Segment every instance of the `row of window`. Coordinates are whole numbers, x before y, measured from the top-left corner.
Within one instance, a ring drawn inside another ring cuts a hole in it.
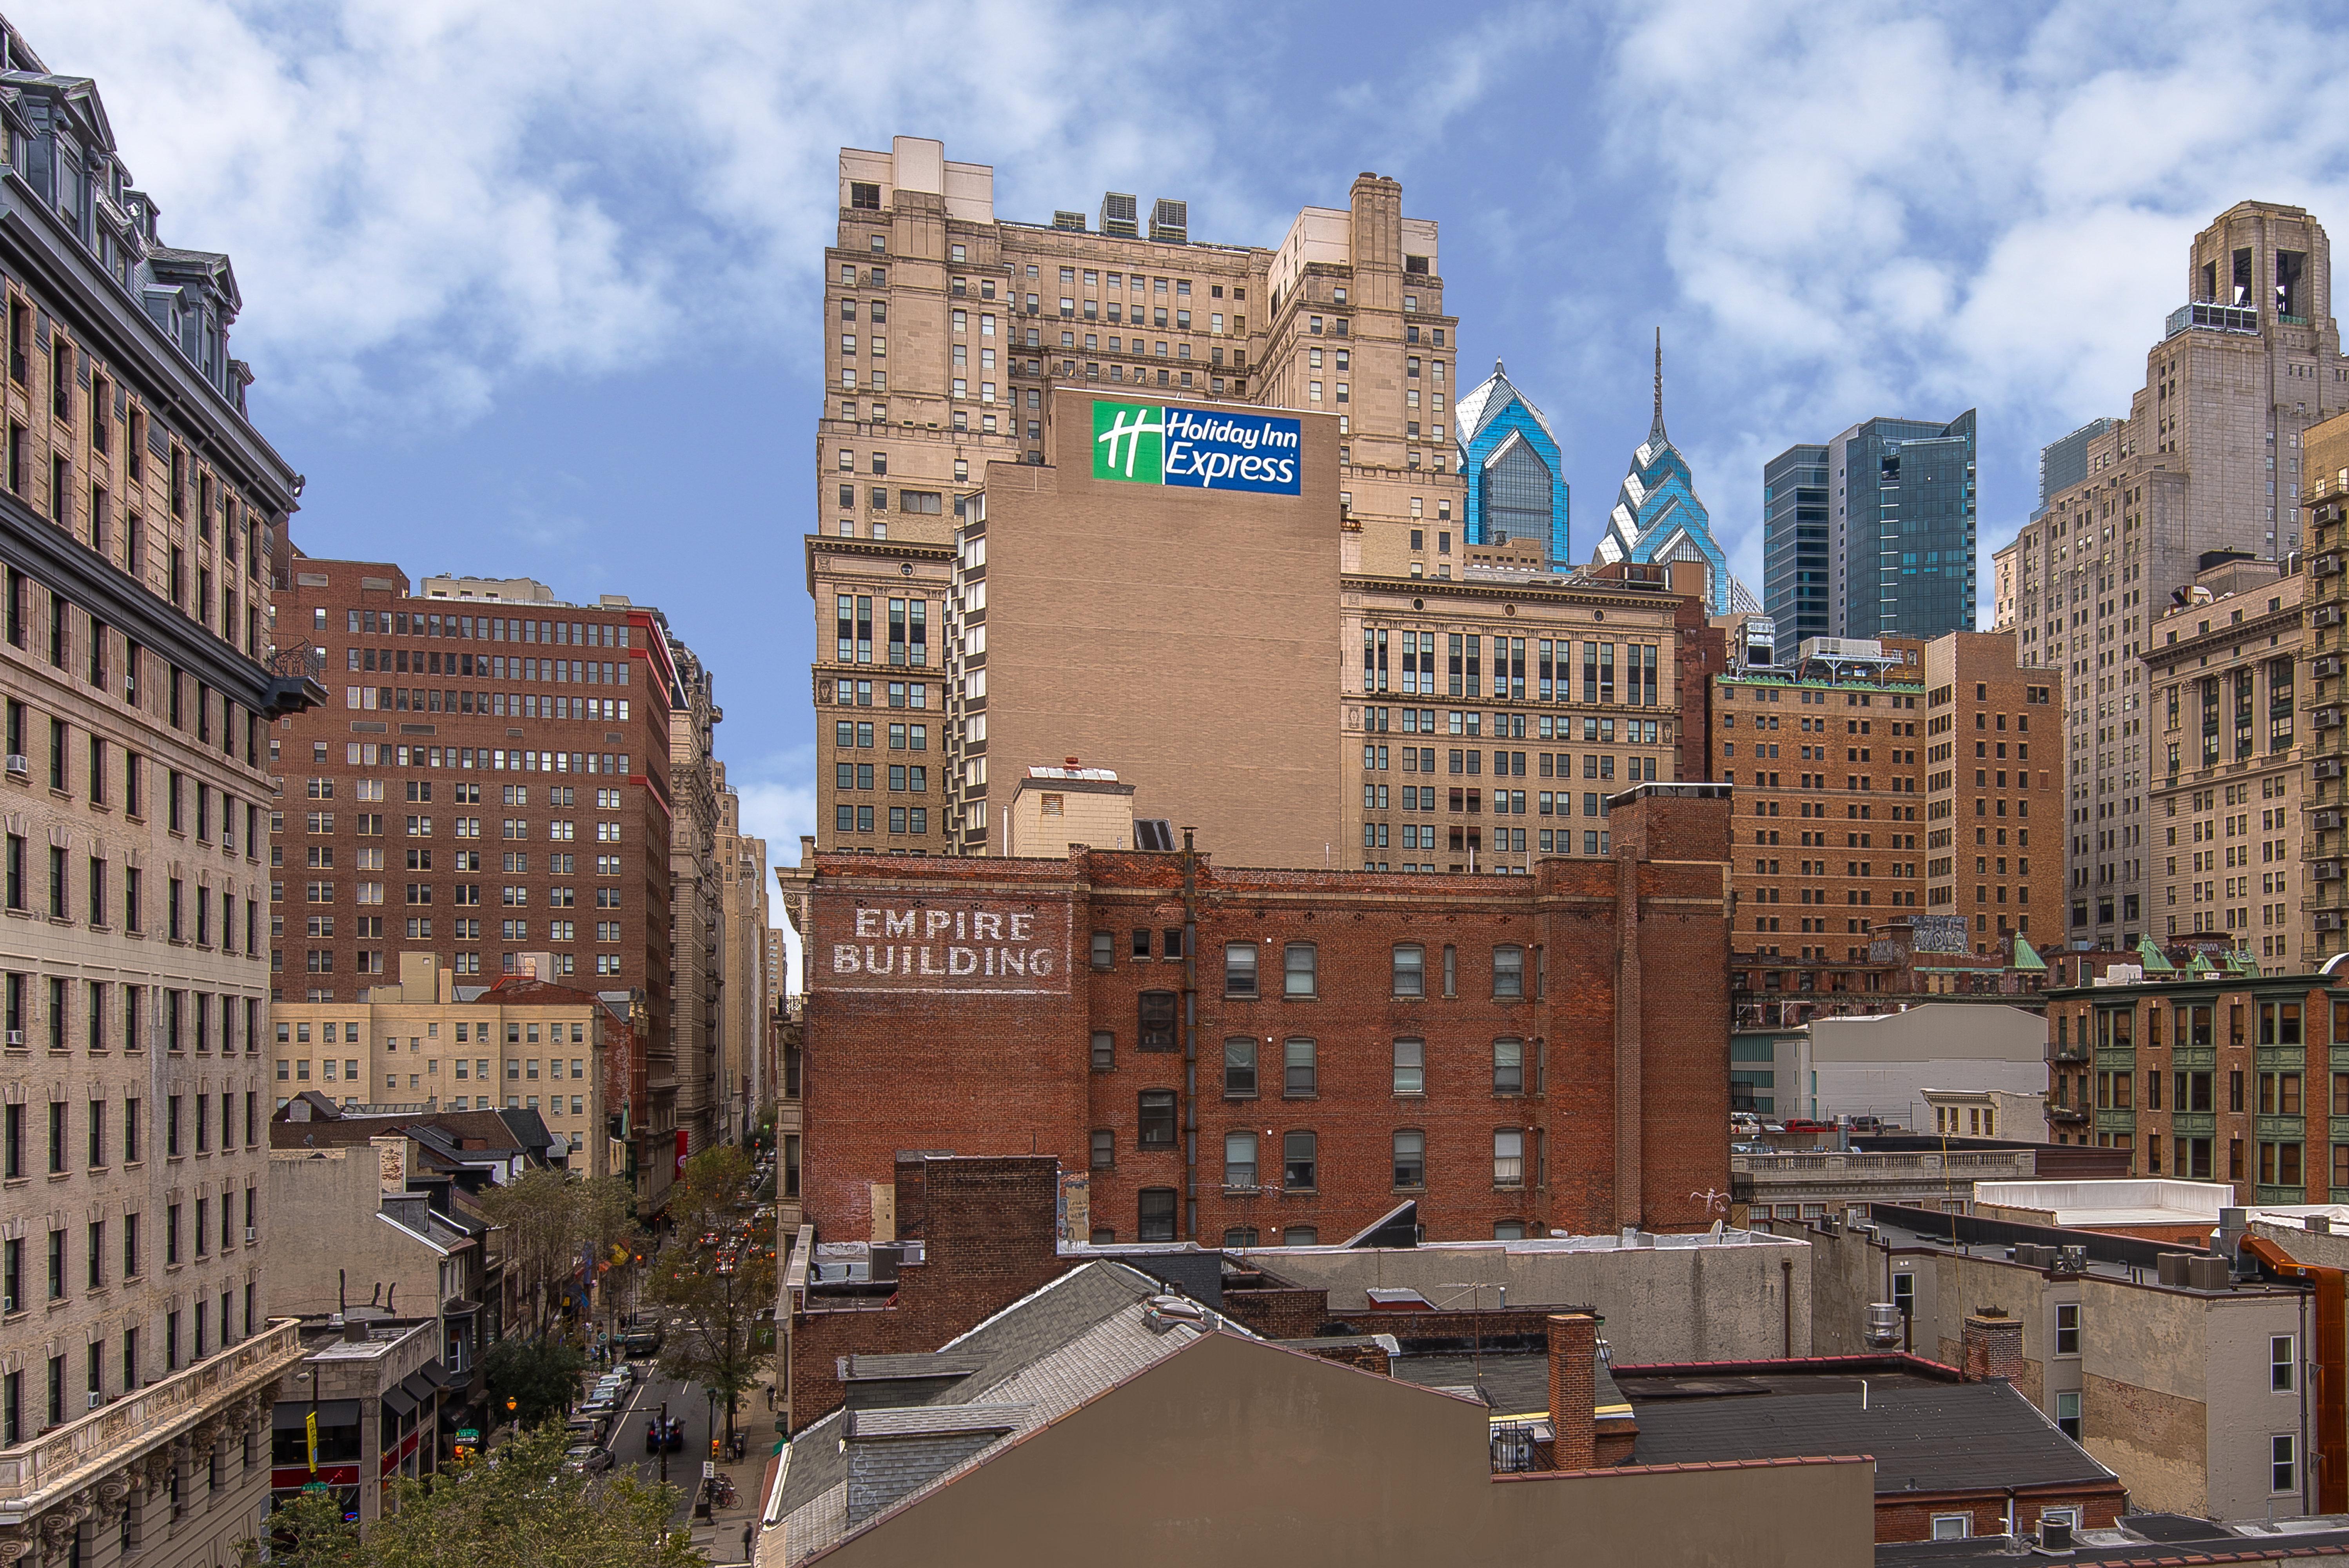
[[[1319,1042],[1310,1037],[1290,1037],[1279,1044],[1278,1092],[1284,1099],[1316,1099],[1319,1091]],[[1256,1099],[1261,1094],[1259,1042],[1253,1036],[1235,1036],[1225,1040],[1221,1082],[1223,1097],[1228,1099]],[[1425,1098],[1429,1090],[1425,1040],[1410,1037],[1391,1042],[1391,1088],[1397,1098]],[[1523,1038],[1504,1037],[1490,1043],[1489,1089],[1494,1096],[1515,1097],[1526,1093],[1526,1047]],[[1173,1026],[1159,993],[1145,993],[1138,1045],[1143,1052],[1172,1051]],[[1091,1065],[1094,1071],[1112,1071],[1117,1064],[1114,1031],[1095,1031],[1091,1037]],[[1537,1051],[1534,1091],[1543,1088]],[[1153,1095],[1173,1091],[1144,1091],[1145,1106]]]
[[[1322,1171],[1317,1131],[1298,1129],[1280,1134],[1281,1163],[1278,1186],[1288,1191],[1316,1191]],[[1224,1134],[1222,1187],[1227,1192],[1255,1191],[1267,1185],[1259,1168],[1261,1140],[1254,1130],[1235,1130]],[[1142,1150],[1171,1150],[1177,1146],[1175,1093],[1172,1090],[1147,1090],[1140,1094],[1134,1147]],[[1392,1133],[1392,1186],[1398,1190],[1423,1190],[1428,1186],[1427,1135],[1419,1129],[1401,1129]],[[1495,1129],[1491,1141],[1491,1181],[1494,1187],[1513,1189],[1526,1185],[1525,1129]],[[1114,1129],[1095,1129],[1091,1134],[1090,1164],[1094,1171],[1114,1169],[1118,1138]],[[1537,1158],[1535,1185],[1541,1185],[1544,1175]]]
[[[317,906],[337,903],[337,882],[324,881],[303,883],[305,903]],[[450,904],[460,907],[481,907],[484,903],[482,884],[460,882],[449,889]],[[363,881],[352,885],[355,903],[363,905],[384,903],[388,883]],[[410,882],[404,885],[405,903],[414,907],[433,904],[439,884]],[[595,876],[616,878],[622,876],[622,857],[616,854],[593,856]],[[577,908],[576,891],[566,886],[548,889],[548,904],[557,908]],[[530,903],[528,886],[508,885],[502,890],[501,904],[512,908]],[[482,870],[479,851],[457,851],[455,871],[478,873]],[[572,855],[550,855],[550,874],[577,874],[573,862],[582,858]],[[598,889],[596,908],[618,907],[617,891]],[[412,869],[430,870],[429,851],[410,851]],[[284,902],[285,883],[273,881],[270,894],[273,903]],[[332,867],[331,845],[316,862],[320,870]]]
[[[524,718],[574,720],[608,723],[627,722],[630,717],[631,699],[583,697],[549,695],[431,688],[346,686],[346,710],[458,714]]]
[[[166,1158],[177,1159],[189,1152],[210,1154],[216,1125],[220,1150],[232,1152],[238,1147],[239,1107],[237,1095],[224,1091],[217,1096],[202,1092],[192,1097],[192,1120],[189,1115],[189,1097],[175,1093],[165,1096],[164,1134]],[[142,1163],[147,1157],[141,1099],[123,1099],[119,1125],[109,1127],[110,1100],[88,1099],[82,1140],[86,1170],[105,1170],[117,1155],[125,1166]],[[0,1171],[10,1181],[29,1177],[28,1120],[34,1109],[19,1101],[6,1105],[0,1116]],[[65,1100],[46,1101],[47,1175],[67,1174],[72,1144],[69,1108]],[[252,1148],[259,1141],[258,1095],[248,1090],[242,1099],[243,1147]],[[217,1121],[212,1111],[217,1098]]]
[[[259,1244],[256,1188],[243,1188],[243,1225],[238,1225],[238,1207],[231,1191],[194,1199],[191,1205],[173,1202],[164,1208],[163,1264],[174,1269],[192,1257],[199,1261],[212,1256],[215,1244],[222,1254]],[[85,1222],[81,1275],[85,1290],[98,1292],[116,1281],[134,1281],[145,1274],[146,1260],[140,1213],[132,1211],[122,1215],[118,1225],[96,1219]],[[16,1238],[0,1244],[0,1302],[9,1315],[30,1310],[32,1303],[26,1291],[26,1239]],[[45,1299],[52,1304],[67,1300],[72,1276],[70,1234],[64,1229],[47,1232]],[[119,1273],[109,1273],[119,1259]]]
[[[1318,997],[1319,955],[1317,944],[1292,941],[1282,947],[1281,995],[1294,1000]],[[1256,942],[1227,942],[1224,954],[1224,996],[1247,1000],[1259,996],[1259,947]],[[1526,995],[1526,949],[1521,944],[1500,944],[1489,950],[1491,995],[1497,999],[1518,999]],[[1418,943],[1397,943],[1391,947],[1391,992],[1395,997],[1423,997],[1426,993],[1427,948]],[[1098,929],[1091,934],[1090,958],[1095,971],[1113,968],[1117,944],[1115,932]],[[1459,948],[1446,944],[1441,949],[1443,995],[1457,995]],[[1166,927],[1158,956],[1164,961],[1185,957],[1183,928]],[[1133,927],[1130,954],[1137,962],[1151,959],[1152,928]],[[1146,1016],[1152,1006],[1147,997],[1172,996],[1173,993],[1146,992],[1143,1005]],[[1534,950],[1538,985],[1540,948]]]
[[[177,769],[167,769],[163,797],[168,830],[183,838],[192,830],[197,843],[209,845],[214,841],[214,823],[224,853],[234,854],[240,820],[243,825],[248,859],[259,854],[259,806],[202,781],[193,781]],[[113,757],[116,750],[102,736],[88,732],[79,781],[91,806],[105,809],[115,804]],[[77,781],[72,731],[64,718],[48,717],[46,723],[45,780],[53,793],[72,794]],[[32,775],[30,750],[36,727],[34,712],[20,701],[8,700],[4,707],[8,773],[18,781],[29,781]],[[122,763],[119,801],[128,819],[143,821],[148,809],[149,759],[140,752],[120,748]]]
[[[141,1330],[131,1326],[119,1336],[119,1383],[112,1393],[106,1387],[110,1348],[98,1340],[88,1342],[84,1405],[68,1410],[67,1357],[61,1353],[47,1359],[46,1419],[36,1422],[26,1400],[26,1370],[18,1369],[0,1377],[0,1445],[14,1446],[30,1439],[40,1429],[57,1427],[117,1395],[129,1395],[149,1381]],[[198,1300],[192,1309],[194,1357],[198,1359],[238,1342],[232,1326],[233,1292],[223,1290],[218,1298],[217,1319],[211,1317],[212,1303]],[[163,1366],[167,1374],[181,1369],[183,1311],[175,1309],[163,1314]],[[258,1326],[256,1284],[243,1286],[243,1337],[253,1335]],[[174,1475],[167,1487],[172,1519],[178,1519],[189,1504]],[[138,1510],[127,1510],[121,1515],[119,1548],[128,1556]],[[209,1463],[210,1490],[217,1493],[222,1480],[219,1461],[213,1457]],[[248,1439],[244,1446],[246,1466],[252,1464],[254,1445]],[[11,1285],[7,1299],[22,1303],[22,1294]],[[21,1263],[7,1274],[12,1281],[21,1276]],[[217,1343],[209,1338],[213,1322],[218,1324]],[[62,1246],[52,1232],[52,1247]],[[53,1260],[62,1271],[62,1256]]]
[[[150,1044],[170,1052],[210,1053],[217,1037],[221,1053],[254,1050],[261,1003],[255,998],[171,988],[86,981],[79,984],[81,1035],[87,1050],[102,1053],[117,1041],[124,1051],[146,1050]],[[76,984],[63,976],[36,976],[16,970],[0,974],[0,1018],[8,1049],[26,1049],[37,1031],[52,1052],[71,1048]]]
[[[380,635],[497,641],[556,645],[626,648],[632,646],[630,626],[620,623],[572,623],[414,612],[347,609],[347,632],[353,635]],[[312,630],[322,635],[329,630],[328,609],[321,606],[312,608]]]

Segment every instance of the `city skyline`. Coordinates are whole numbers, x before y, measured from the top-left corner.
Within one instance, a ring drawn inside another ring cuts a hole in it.
[[[1649,334],[1659,320],[1677,344],[1673,423],[1738,576],[1760,582],[1761,468],[1770,453],[1881,407],[1982,409],[1982,552],[2008,540],[2035,502],[2038,447],[2122,406],[2145,342],[2185,292],[2174,256],[2209,216],[2245,195],[2349,211],[2323,170],[2335,132],[2277,112],[2289,83],[2170,76],[2191,36],[2158,16],[2095,86],[2094,104],[2185,94],[2226,129],[2147,139],[2066,160],[2091,128],[2064,54],[2092,35],[2094,16],[2069,9],[2029,26],[1993,12],[1952,26],[1910,18],[1858,28],[1859,47],[1909,83],[1898,111],[1861,98],[1790,129],[1770,119],[1839,24],[1758,14],[1702,31],[1671,15],[1474,15],[1440,51],[1424,88],[1426,134],[1402,139],[1368,89],[1373,61],[1341,50],[1302,94],[1265,100],[1313,30],[1300,17],[1216,91],[1290,150],[1276,167],[1194,120],[1103,140],[1085,104],[1040,108],[986,84],[984,57],[953,65],[970,98],[913,85],[936,46],[911,39],[846,107],[790,108],[792,69],[757,49],[722,67],[769,109],[731,122],[693,114],[667,149],[714,150],[719,174],[661,191],[642,157],[545,176],[520,150],[526,132],[564,142],[615,67],[519,18],[406,37],[364,26],[284,34],[200,6],[220,46],[204,77],[189,80],[167,27],[117,27],[37,4],[23,15],[59,71],[96,77],[173,222],[224,237],[254,303],[237,335],[260,372],[254,417],[310,478],[295,537],[321,554],[359,555],[387,528],[413,571],[531,573],[574,601],[610,590],[664,604],[719,669],[802,665],[806,624],[709,592],[647,515],[680,518],[738,570],[792,583],[806,517],[772,504],[763,469],[798,462],[819,348],[809,236],[828,225],[833,149],[929,133],[1006,170],[1005,213],[1040,222],[1114,188],[1188,199],[1197,236],[1270,244],[1291,213],[1367,165],[1398,176],[1448,234],[1446,275],[1469,329],[1460,363],[1502,358],[1558,430],[1566,480],[1593,499],[1611,494],[1647,412]],[[781,860],[812,821],[812,715],[793,683],[735,688],[727,738],[747,818]],[[367,108],[429,117],[449,94],[520,94],[474,152],[428,155],[388,175],[356,137]],[[1596,150],[1568,171],[1527,181],[1493,126],[1535,115]],[[643,41],[648,77],[716,68],[724,20]],[[1017,6],[1051,49],[1073,54],[1132,31],[1112,17]],[[1840,200],[1796,215],[1745,205],[1739,181],[1765,191],[1812,173]],[[395,242],[324,195],[348,183],[427,222]],[[353,96],[297,149],[274,130],[316,111],[329,79]],[[1920,195],[1904,184],[1919,167],[1954,158],[1968,176]],[[1562,68],[1607,85],[1557,109],[1544,86]],[[398,499],[406,474],[444,475],[423,513]],[[716,244],[740,240],[775,267],[712,263]],[[2287,75],[2326,53],[2314,37],[2275,57]],[[702,281],[688,306],[658,285],[688,273]],[[1966,140],[1933,117],[2009,127]],[[1586,505],[1573,548],[1587,552],[1603,518]],[[439,167],[464,186],[459,199],[414,171]],[[646,459],[664,449],[700,453],[684,465]],[[1656,201],[1618,199],[1648,181]]]

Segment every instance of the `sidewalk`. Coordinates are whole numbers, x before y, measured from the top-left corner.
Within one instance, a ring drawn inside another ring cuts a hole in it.
[[[736,1426],[746,1437],[745,1457],[740,1462],[719,1461],[717,1471],[732,1481],[736,1498],[733,1507],[715,1509],[709,1521],[692,1520],[689,1541],[713,1565],[747,1563],[743,1548],[743,1530],[747,1524],[755,1530],[763,1512],[778,1435],[773,1429],[774,1415],[766,1408],[767,1380],[746,1393]],[[688,1494],[698,1483],[698,1469],[688,1487]],[[753,1534],[751,1551],[755,1554],[758,1542]]]

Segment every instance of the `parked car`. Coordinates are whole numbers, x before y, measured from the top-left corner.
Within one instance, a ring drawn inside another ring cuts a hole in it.
[[[632,1360],[655,1357],[659,1354],[663,1344],[663,1334],[657,1327],[633,1331],[626,1336],[623,1342],[623,1353],[626,1357]]]
[[[609,1450],[599,1446],[588,1444],[573,1446],[566,1450],[563,1467],[567,1470],[578,1474],[594,1474],[612,1468],[616,1460]]]
[[[1822,1135],[1833,1133],[1836,1130],[1833,1124],[1814,1119],[1792,1119],[1785,1122],[1783,1130],[1785,1134],[1794,1136]]]

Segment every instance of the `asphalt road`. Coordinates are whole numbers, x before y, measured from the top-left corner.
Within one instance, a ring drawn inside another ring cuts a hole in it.
[[[665,1378],[648,1360],[635,1363],[645,1375],[636,1386],[608,1439],[617,1469],[627,1468],[648,1481],[660,1479],[661,1457],[645,1452],[645,1428],[667,1400],[670,1417],[683,1420],[683,1447],[667,1456],[668,1480],[685,1494],[677,1518],[686,1518],[705,1462],[709,1459],[710,1406],[700,1386]],[[737,1428],[752,1418],[745,1412],[737,1412]],[[718,1432],[724,1434],[723,1408],[718,1411]]]

